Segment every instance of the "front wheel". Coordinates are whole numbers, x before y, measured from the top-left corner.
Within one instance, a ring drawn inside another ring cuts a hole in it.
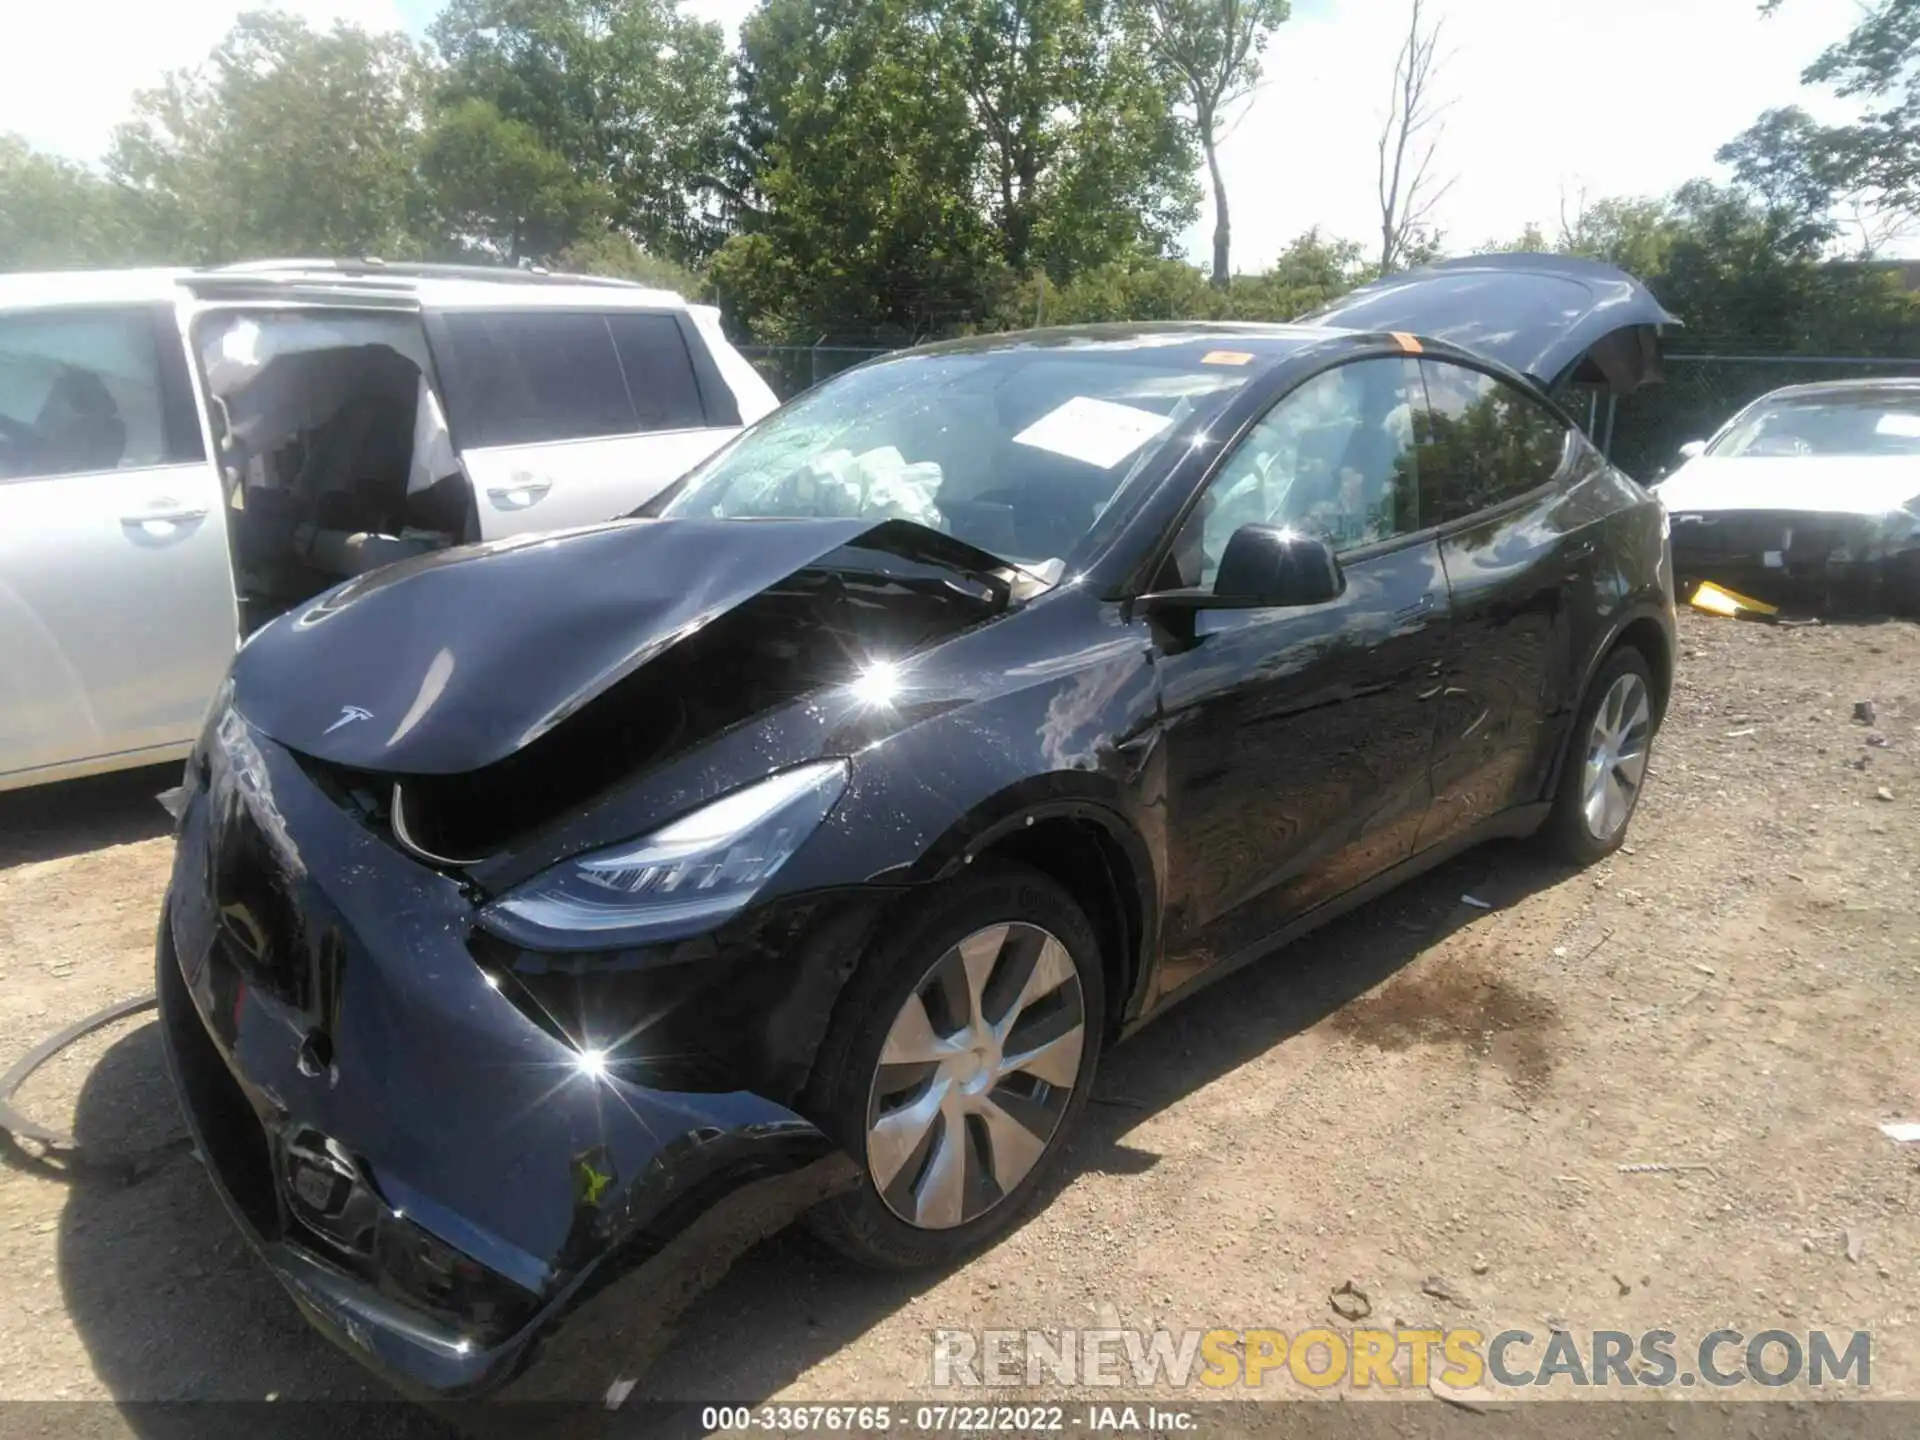
[[[1066,892],[1038,873],[1008,867],[945,885],[895,938],[880,942],[857,969],[821,1051],[810,1093],[813,1113],[864,1168],[862,1184],[813,1211],[809,1227],[842,1253],[877,1268],[901,1269],[950,1263],[1012,1227],[1051,1169],[1086,1103],[1100,1051],[1105,1002],[1102,965],[1092,925]]]
[[[1575,724],[1554,805],[1546,825],[1547,836],[1562,858],[1579,865],[1591,864],[1620,848],[1642,792],[1655,725],[1652,676],[1644,656],[1634,648],[1623,648],[1614,653],[1595,678]]]

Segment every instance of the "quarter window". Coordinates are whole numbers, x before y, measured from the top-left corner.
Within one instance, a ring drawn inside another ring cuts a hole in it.
[[[1415,443],[1419,374],[1411,360],[1387,359],[1348,363],[1317,375],[1278,401],[1237,446],[1210,483],[1185,528],[1174,558],[1182,584],[1211,586],[1231,534],[1247,524],[1284,526],[1322,534],[1339,550],[1351,550],[1419,530],[1425,525]]]
[[[82,310],[26,313],[0,317],[0,479],[62,475],[161,465],[166,461],[162,403],[152,314],[146,310]]]
[[[616,351],[641,431],[701,428],[707,424],[691,358],[682,328],[676,316],[660,313],[637,312],[607,316]]]
[[[444,317],[445,355],[436,354],[447,394],[450,421],[462,447],[480,448],[622,435],[704,425],[699,393],[686,343],[674,316],[658,313],[503,311],[450,313]]]
[[[1459,365],[1429,360],[1422,363],[1428,395],[1429,433],[1421,449],[1421,466],[1438,487],[1439,503],[1433,519],[1445,523],[1497,505],[1554,480],[1566,460],[1575,433],[1535,399],[1494,376]]]

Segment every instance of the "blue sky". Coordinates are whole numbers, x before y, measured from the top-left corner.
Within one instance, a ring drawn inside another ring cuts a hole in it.
[[[1616,194],[1654,194],[1714,169],[1713,152],[1768,106],[1799,102],[1825,116],[1845,115],[1846,106],[1798,85],[1800,69],[1858,18],[1857,0],[1791,0],[1765,19],[1750,0],[1429,0],[1444,22],[1447,59],[1439,87],[1451,100],[1438,164],[1455,182],[1437,216],[1455,250],[1516,234],[1530,221],[1552,230],[1564,200]],[[1222,151],[1239,269],[1259,269],[1307,227],[1368,241],[1376,231],[1375,149],[1403,29],[1406,0],[1297,0],[1294,18],[1277,33],[1269,52],[1267,81],[1245,109]],[[86,161],[98,157],[135,90],[204,55],[243,6],[230,0],[72,0],[29,7],[21,0],[0,53],[0,131],[17,131],[42,147]],[[281,0],[282,7],[307,16],[422,32],[439,6],[435,0]],[[754,0],[690,0],[690,10],[735,28]],[[1207,250],[1208,212],[1188,240],[1196,257]]]

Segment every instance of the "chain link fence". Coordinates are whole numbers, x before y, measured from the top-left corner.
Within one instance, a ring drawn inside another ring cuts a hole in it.
[[[1788,385],[1855,378],[1920,376],[1920,358],[1761,354],[1710,355],[1679,353],[1666,356],[1664,382],[1617,401],[1576,392],[1566,402],[1597,444],[1628,473],[1644,481],[1654,480],[1677,464],[1679,447],[1690,440],[1708,438],[1741,408],[1770,391]],[[783,401],[838,373],[892,351],[889,347],[824,345],[739,345]]]
[[[819,344],[812,346],[782,345],[739,345],[735,348],[754,365],[782,401],[789,399],[825,379],[877,356],[892,353],[890,347],[863,347]]]
[[[1681,353],[1666,356],[1665,383],[1644,388],[1610,406],[1604,401],[1588,407],[1589,432],[1619,466],[1641,481],[1652,481],[1679,464],[1678,448],[1689,441],[1707,439],[1738,411],[1768,392],[1788,385],[1839,380],[1920,376],[1920,358],[1796,355],[1701,355]]]

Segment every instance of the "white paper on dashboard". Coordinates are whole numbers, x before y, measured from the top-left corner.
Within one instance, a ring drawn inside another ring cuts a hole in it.
[[[1078,395],[1040,418],[1013,438],[1016,443],[1042,449],[1104,469],[1112,469],[1169,426],[1172,418],[1152,411]]]
[[[1905,438],[1920,438],[1920,415],[1895,411],[1882,414],[1876,426],[1876,433]]]

